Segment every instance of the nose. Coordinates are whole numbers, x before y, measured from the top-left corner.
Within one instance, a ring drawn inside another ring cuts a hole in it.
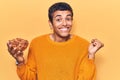
[[[64,19],[62,23],[64,27],[65,26],[67,25],[67,21],[65,20]]]

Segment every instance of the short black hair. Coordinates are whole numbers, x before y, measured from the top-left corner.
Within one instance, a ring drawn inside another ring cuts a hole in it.
[[[62,2],[58,2],[54,4],[49,8],[48,12],[48,16],[51,23],[53,19],[53,13],[58,10],[63,11],[67,10],[71,12],[73,18],[73,11],[71,7],[68,3]]]

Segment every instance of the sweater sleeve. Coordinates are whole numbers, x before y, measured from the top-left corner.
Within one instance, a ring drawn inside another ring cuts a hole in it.
[[[77,79],[78,80],[95,80],[96,74],[96,70],[95,66],[94,59],[90,59],[88,58],[88,54],[86,54],[83,58],[80,65],[79,66],[78,74]]]
[[[20,79],[23,80],[38,80],[36,79],[37,77],[36,70],[35,57],[32,50],[31,46],[30,46],[27,59],[27,63],[23,65],[17,66],[17,73]]]

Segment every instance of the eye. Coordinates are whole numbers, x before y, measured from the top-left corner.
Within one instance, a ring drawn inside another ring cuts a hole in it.
[[[72,21],[72,18],[66,18],[67,21]]]
[[[58,19],[60,18],[56,19],[57,22],[59,22],[63,19]]]

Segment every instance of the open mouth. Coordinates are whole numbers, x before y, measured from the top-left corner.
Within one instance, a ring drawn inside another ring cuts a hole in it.
[[[69,30],[69,28],[67,27],[63,28],[59,28],[60,30],[60,31],[64,32],[68,32]]]

